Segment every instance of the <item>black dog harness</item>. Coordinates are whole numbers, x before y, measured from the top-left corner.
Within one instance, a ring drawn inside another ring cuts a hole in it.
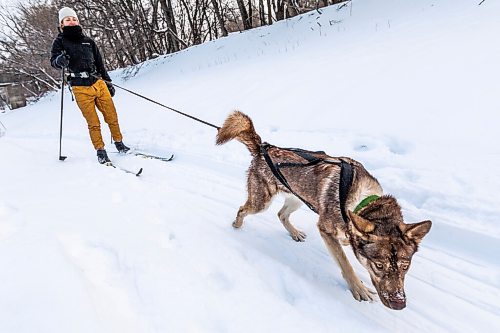
[[[327,160],[315,156],[312,154],[326,154],[322,151],[313,152],[296,148],[282,148],[271,145],[265,142],[260,145],[260,152],[274,175],[288,190],[303,202],[314,212],[318,214],[318,210],[314,206],[299,195],[293,190],[282,173],[280,169],[288,167],[306,167],[315,165],[320,163],[324,163],[338,165],[341,167],[339,186],[339,193],[340,207],[343,219],[347,223],[348,219],[345,207],[348,193],[353,180],[353,168],[351,164],[340,158],[340,162]],[[268,153],[268,149],[273,147],[292,152],[307,160],[307,163],[285,162],[274,163]]]

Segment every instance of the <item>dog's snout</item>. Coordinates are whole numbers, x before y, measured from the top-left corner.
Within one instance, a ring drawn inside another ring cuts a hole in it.
[[[388,296],[388,302],[391,309],[398,310],[404,309],[406,306],[406,298],[405,294],[403,290],[401,290],[393,293],[389,293]]]

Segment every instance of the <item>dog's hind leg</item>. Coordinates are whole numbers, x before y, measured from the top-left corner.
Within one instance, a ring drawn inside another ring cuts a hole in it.
[[[340,243],[337,239],[334,234],[322,230],[320,222],[319,224],[320,233],[330,253],[341,268],[342,275],[348,284],[350,290],[354,298],[359,301],[373,301],[375,292],[366,287],[357,276],[347,258]]]
[[[232,224],[234,228],[240,228],[243,223],[243,219],[247,216],[252,214],[256,214],[263,211],[267,209],[271,203],[273,198],[277,192],[277,187],[268,184],[263,180],[253,174],[249,174],[248,185],[248,196],[247,200],[245,204],[239,208],[235,221]]]
[[[293,239],[298,242],[303,242],[307,237],[305,233],[297,229],[293,226],[289,220],[290,215],[300,207],[302,203],[298,198],[290,194],[286,194],[285,201],[283,206],[278,213],[278,216],[283,225]]]

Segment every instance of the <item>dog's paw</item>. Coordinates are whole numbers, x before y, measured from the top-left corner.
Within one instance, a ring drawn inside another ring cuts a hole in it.
[[[306,240],[307,236],[305,233],[299,230],[296,230],[296,232],[290,234],[293,240],[297,241],[298,242],[304,242]]]
[[[375,299],[376,292],[368,288],[360,281],[358,282],[360,283],[356,283],[350,286],[350,290],[354,298],[359,301],[368,301],[373,302]]]

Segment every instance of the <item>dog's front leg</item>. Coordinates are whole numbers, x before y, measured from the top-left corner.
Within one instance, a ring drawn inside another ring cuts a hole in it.
[[[318,224],[321,235],[330,253],[341,268],[342,275],[348,284],[351,292],[354,298],[359,301],[373,301],[375,292],[366,287],[357,276],[347,258],[340,243],[333,232],[322,230],[321,224]]]

